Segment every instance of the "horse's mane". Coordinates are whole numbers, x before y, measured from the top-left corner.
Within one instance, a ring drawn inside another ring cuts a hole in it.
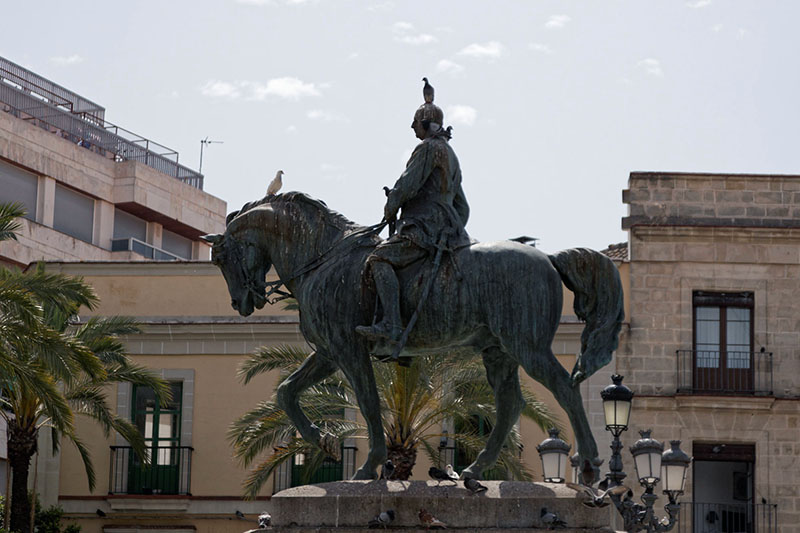
[[[322,214],[326,223],[331,225],[344,232],[348,232],[359,227],[361,227],[339,213],[328,208],[324,201],[316,199],[304,193],[296,191],[292,191],[277,195],[270,195],[256,201],[245,204],[241,210],[232,212],[226,217],[226,227],[235,218],[241,215],[260,205],[267,204],[278,206],[290,206],[296,204],[305,204],[310,206]]]

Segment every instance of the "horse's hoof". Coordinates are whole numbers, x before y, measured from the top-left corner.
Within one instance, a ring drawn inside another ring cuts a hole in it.
[[[331,433],[324,433],[319,440],[319,448],[329,456],[338,462],[341,461],[341,448],[339,440]]]

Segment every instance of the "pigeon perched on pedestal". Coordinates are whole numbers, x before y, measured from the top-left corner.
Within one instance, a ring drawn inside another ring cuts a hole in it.
[[[265,529],[271,525],[271,515],[267,512],[262,512],[258,517],[258,524],[260,529]]]
[[[390,480],[394,474],[395,470],[395,466],[391,460],[387,460],[384,464],[380,475],[380,479]]]
[[[391,509],[383,511],[377,515],[368,523],[368,527],[373,529],[381,527],[385,529],[395,518],[395,511]]]
[[[456,484],[456,481],[444,470],[432,466],[429,470],[429,476],[433,479],[439,481],[450,481]]]
[[[282,186],[282,175],[285,173],[281,170],[278,170],[275,177],[270,183],[267,190],[267,196],[275,195],[279,191]]]
[[[566,522],[560,519],[555,513],[549,512],[546,508],[542,508],[540,514],[541,519],[544,525],[549,529],[553,529],[566,527]]]
[[[566,485],[577,492],[587,496],[582,503],[588,507],[597,508],[601,508],[610,504],[606,501],[606,496],[611,495],[621,495],[629,491],[628,487],[620,485],[604,490],[606,485],[602,485],[597,489],[584,485],[567,482]]]
[[[447,525],[436,518],[430,513],[424,509],[419,510],[419,517],[421,525],[428,529],[446,529]]]
[[[473,478],[466,478],[464,481],[464,486],[473,493],[477,494],[478,493],[487,491],[487,487],[483,485],[477,480]]]
[[[456,481],[459,479],[459,475],[455,472],[451,464],[447,464],[445,469],[446,473],[450,478],[451,480]]]

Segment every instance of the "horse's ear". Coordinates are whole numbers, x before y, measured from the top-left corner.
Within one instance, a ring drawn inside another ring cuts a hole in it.
[[[216,244],[222,241],[224,235],[220,234],[207,234],[209,235],[204,235],[200,237],[203,240],[207,242],[213,244],[211,245]]]

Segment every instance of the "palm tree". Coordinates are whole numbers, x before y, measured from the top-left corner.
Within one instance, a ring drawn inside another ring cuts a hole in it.
[[[439,444],[443,437],[451,438],[466,455],[473,458],[484,445],[486,436],[479,433],[471,422],[477,417],[483,419],[490,427],[495,421],[494,395],[486,380],[480,358],[464,359],[461,355],[447,354],[442,356],[415,357],[408,368],[388,363],[373,362],[373,367],[382,404],[382,416],[389,457],[395,465],[394,479],[409,479],[420,447],[434,464],[438,463],[440,451]],[[272,398],[244,414],[232,424],[229,435],[236,457],[247,467],[266,454],[249,474],[244,483],[246,497],[253,498],[279,465],[300,453],[305,454],[304,483],[325,460],[325,453],[298,438],[295,427]],[[363,425],[343,418],[345,408],[357,408],[355,393],[339,373],[304,392],[299,403],[311,419],[341,440],[354,436],[364,437]],[[261,373],[278,370],[285,376],[295,370],[308,355],[304,350],[291,346],[261,347],[240,366],[239,376],[245,384]],[[498,461],[498,466],[512,479],[530,479],[531,475],[522,463],[518,453],[520,441],[518,433],[512,431]],[[559,425],[554,414],[528,390],[522,389],[527,405],[522,414],[543,429]],[[458,431],[448,433],[441,430],[444,422],[450,422]]]
[[[109,383],[129,382],[151,386],[161,398],[169,396],[167,384],[154,374],[130,361],[118,336],[135,332],[137,327],[127,318],[91,318],[82,325],[74,321],[79,308],[93,309],[98,301],[92,288],[80,278],[48,273],[40,266],[27,272],[0,267],[0,415],[7,421],[8,457],[13,474],[10,510],[10,531],[30,531],[30,502],[26,493],[30,461],[36,452],[39,429],[46,427],[52,431],[53,452],[57,451],[61,438],[65,437],[76,446],[83,460],[90,487],[95,488],[95,474],[87,448],[75,431],[75,414],[85,415],[99,422],[107,435],[113,430],[119,432],[141,455],[145,453],[143,438],[130,422],[116,415],[109,406],[103,387]],[[15,219],[24,213],[20,205],[0,205],[0,240],[14,239],[18,226]]]

